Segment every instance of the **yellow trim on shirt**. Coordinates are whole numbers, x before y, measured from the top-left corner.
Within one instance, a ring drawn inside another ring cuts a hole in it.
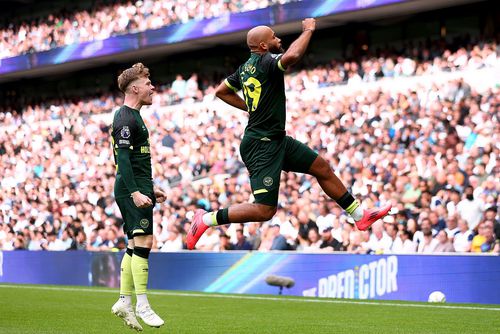
[[[286,70],[281,63],[281,59],[280,59],[277,64],[280,70],[285,71],[286,71]]]
[[[233,91],[238,92],[238,88],[237,90],[234,86],[231,85],[227,79],[225,79],[224,82],[228,88],[232,89]]]
[[[263,193],[267,193],[269,191],[266,189],[259,189],[253,192],[254,196],[255,195]]]

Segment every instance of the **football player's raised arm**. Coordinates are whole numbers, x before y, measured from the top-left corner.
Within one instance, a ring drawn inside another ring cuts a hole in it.
[[[242,110],[247,111],[247,107],[245,102],[237,93],[233,87],[228,86],[228,83],[226,79],[224,82],[223,82],[217,87],[215,95],[226,103],[234,107]]]
[[[302,21],[302,25],[303,31],[301,35],[292,43],[288,49],[283,55],[280,60],[281,67],[285,69],[293,65],[299,61],[303,56],[308,46],[314,30],[315,30],[315,18],[308,18]]]

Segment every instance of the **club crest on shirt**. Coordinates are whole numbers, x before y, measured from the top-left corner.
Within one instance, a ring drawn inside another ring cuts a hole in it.
[[[273,182],[273,179],[270,177],[268,176],[263,179],[263,184],[267,187],[268,187],[272,186]]]
[[[131,133],[129,127],[127,126],[123,126],[123,127],[120,132],[121,137],[126,139],[130,137]]]
[[[140,226],[144,228],[147,228],[149,226],[149,222],[148,219],[141,219],[140,222]]]

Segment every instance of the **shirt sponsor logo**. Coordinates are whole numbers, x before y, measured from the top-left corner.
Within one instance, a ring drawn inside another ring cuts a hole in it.
[[[119,140],[119,144],[121,144],[130,145],[130,141],[128,140],[121,140],[123,139]]]
[[[148,146],[143,146],[140,148],[140,152],[145,154],[149,154],[150,152],[150,147]]]

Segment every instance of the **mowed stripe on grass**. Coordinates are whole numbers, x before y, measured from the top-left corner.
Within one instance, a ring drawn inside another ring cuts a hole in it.
[[[436,305],[424,303],[416,303],[372,301],[362,301],[243,295],[211,294],[165,291],[149,291],[152,307],[166,320],[166,325],[160,329],[145,328],[145,332],[168,333],[316,333],[441,333],[496,333],[500,325],[500,307],[493,307],[470,305]],[[76,287],[0,284],[0,333],[121,333],[128,331],[119,320],[111,315],[110,308],[118,296],[117,289]]]

